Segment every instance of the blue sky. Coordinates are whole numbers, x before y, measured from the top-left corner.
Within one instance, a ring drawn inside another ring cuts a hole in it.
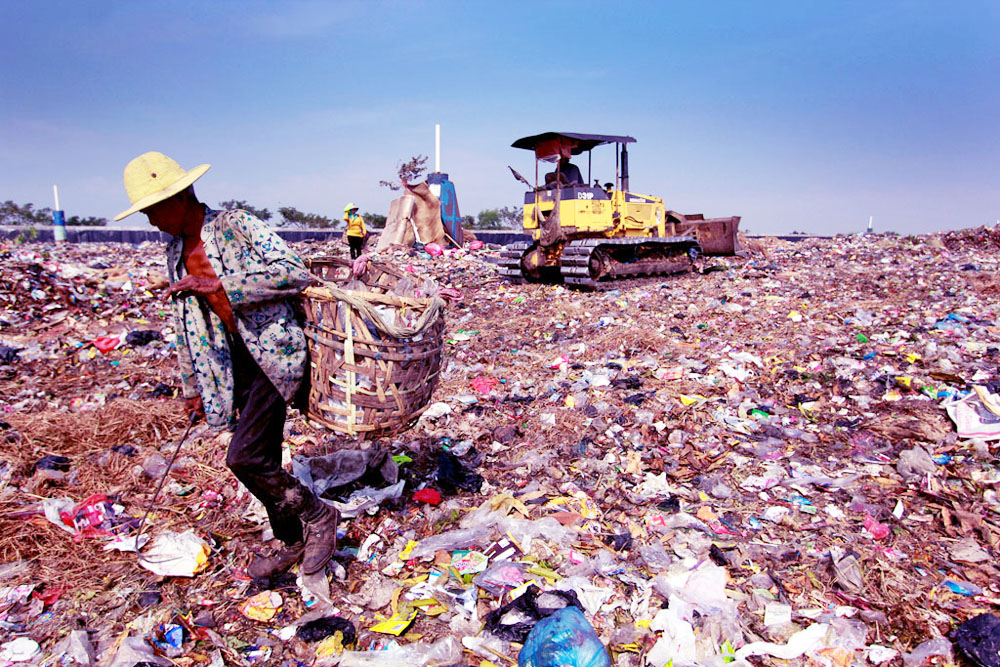
[[[26,2],[3,0],[0,5],[0,198],[51,206],[51,185],[57,183],[66,214],[112,216],[129,205],[120,180],[125,162],[146,150],[161,150],[188,168],[207,162],[214,166],[197,184],[198,194],[211,205],[232,197],[273,209],[284,204],[337,218],[349,199],[366,211],[385,213],[394,194],[377,183],[392,176],[398,162],[419,153],[433,157],[434,123],[442,124],[442,168],[455,184],[463,215],[521,202],[523,188],[507,172],[506,165],[532,173],[532,154],[509,147],[518,137],[553,130],[633,135],[639,142],[630,148],[632,191],[663,197],[669,209],[712,216],[743,215],[743,227],[755,233],[859,231],[873,215],[876,230],[917,233],[990,224],[1000,218],[997,184],[1000,158],[1000,2],[504,2]],[[607,181],[613,171],[597,149],[594,176]],[[135,215],[123,224],[146,226],[145,216]]]

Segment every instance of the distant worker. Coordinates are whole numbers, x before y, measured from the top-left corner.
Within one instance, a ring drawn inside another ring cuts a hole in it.
[[[358,258],[362,252],[367,231],[364,220],[358,213],[358,207],[353,201],[345,206],[344,210],[345,214],[343,219],[347,225],[346,234],[350,249],[350,255],[352,259]]]
[[[612,196],[613,188],[613,183],[609,182],[608,182],[604,184],[604,189],[609,198]]]

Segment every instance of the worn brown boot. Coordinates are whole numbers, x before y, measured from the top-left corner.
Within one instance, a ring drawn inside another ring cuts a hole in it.
[[[332,557],[337,545],[337,529],[340,518],[340,512],[335,508],[327,506],[325,512],[315,520],[304,523],[305,545],[301,569],[304,574],[311,575],[324,569]]]
[[[290,545],[285,545],[269,557],[256,557],[247,570],[249,576],[255,579],[260,578],[269,578],[292,567],[302,556],[305,546],[303,542],[297,542]]]

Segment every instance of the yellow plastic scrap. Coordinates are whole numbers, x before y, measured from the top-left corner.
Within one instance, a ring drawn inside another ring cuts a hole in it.
[[[817,402],[811,401],[812,402],[799,403],[798,408],[801,414],[808,419],[810,419],[813,417],[812,413],[816,410],[817,406]]]
[[[402,587],[397,587],[394,591],[391,600],[391,608],[393,615],[397,614],[399,609],[398,604],[400,595],[403,589]]]
[[[524,548],[520,543],[511,536],[510,531],[505,534],[510,541],[522,554],[528,552],[529,550]],[[530,540],[530,536],[528,539]]]
[[[541,576],[551,583],[557,581],[562,578],[559,574],[552,570],[539,565],[534,565],[525,570],[529,573]]]
[[[400,552],[399,556],[399,560],[404,561],[408,560],[413,550],[417,546],[418,542],[410,539],[404,549]]]
[[[693,405],[697,403],[703,403],[708,401],[709,399],[699,394],[689,395],[681,394],[678,398],[685,407]]]
[[[515,599],[519,597],[531,586],[536,585],[536,582],[533,580],[529,580],[524,583],[518,586],[511,590],[508,594],[511,600]]]
[[[582,497],[557,497],[549,500],[545,507],[551,509],[556,509],[576,512],[586,519],[590,519],[599,517],[599,512],[592,500],[591,500],[581,493]]]
[[[720,653],[725,663],[730,663],[735,661],[735,654],[736,650],[728,638],[720,647]]]
[[[281,609],[283,602],[281,595],[275,591],[263,591],[242,602],[238,608],[241,614],[252,620],[263,622],[270,621]]]
[[[613,648],[611,649],[617,653],[640,653],[640,648],[638,643],[631,643],[627,644],[623,644],[611,647]]]
[[[423,574],[417,576],[406,579],[400,580],[399,584],[400,583],[406,586],[414,586],[423,582],[427,580],[429,576],[428,574]]]
[[[447,608],[434,598],[428,598],[414,601],[411,604],[428,616],[437,616],[447,611]]]
[[[332,635],[325,638],[316,645],[316,655],[317,659],[327,657],[343,654],[344,649],[343,642],[343,632],[338,630]]]
[[[372,626],[370,630],[374,632],[399,636],[410,626],[417,615],[417,610],[414,608],[400,610],[391,617]]]

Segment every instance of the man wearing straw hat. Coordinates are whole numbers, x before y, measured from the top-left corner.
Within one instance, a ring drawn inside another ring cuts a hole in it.
[[[306,341],[290,301],[311,280],[308,270],[277,234],[256,217],[243,210],[215,211],[202,204],[194,194],[193,183],[211,167],[206,163],[186,172],[177,162],[159,152],[148,152],[130,161],[124,171],[124,186],[133,206],[116,216],[115,221],[142,210],[153,226],[173,236],[167,247],[168,295],[173,298],[176,319],[178,359],[187,409],[190,415],[204,416],[211,426],[233,428],[226,463],[238,479],[264,504],[275,536],[286,545],[268,558],[257,558],[248,569],[252,577],[268,576],[292,566],[301,556],[303,573],[311,575],[324,569],[335,550],[339,513],[317,497],[280,466],[286,406],[301,385],[306,362]]]

